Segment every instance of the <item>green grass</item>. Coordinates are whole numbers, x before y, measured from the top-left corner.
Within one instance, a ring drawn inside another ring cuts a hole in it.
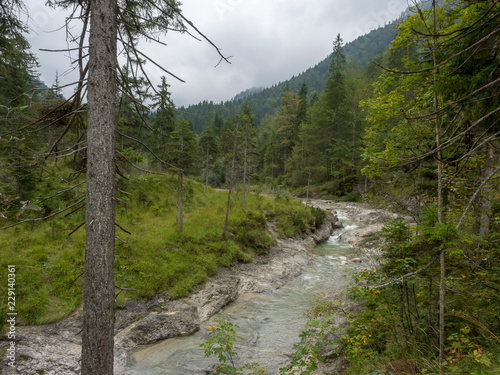
[[[196,286],[217,273],[218,267],[231,267],[237,262],[250,262],[252,254],[266,252],[273,241],[267,230],[267,220],[275,221],[281,236],[293,236],[303,231],[320,219],[318,215],[288,196],[277,198],[253,194],[247,195],[245,213],[241,208],[241,195],[232,197],[227,239],[222,238],[228,193],[211,190],[206,193],[202,184],[187,179],[185,187],[184,233],[179,233],[175,224],[176,208],[174,189],[173,199],[169,201],[170,179],[162,176],[132,176],[130,181],[120,180],[119,189],[131,194],[118,193],[120,201],[117,206],[117,221],[130,235],[117,228],[116,235],[127,243],[116,240],[115,272],[116,286],[134,290],[121,292],[117,301],[118,306],[129,299],[146,299],[166,290],[171,298],[181,298],[190,294]],[[45,324],[60,320],[80,307],[84,253],[85,227],[81,228],[69,237],[69,233],[84,221],[83,210],[72,215],[34,224],[26,224],[0,231],[0,264],[3,281],[0,285],[0,295],[7,296],[7,265],[16,265],[16,310],[20,324]],[[3,317],[7,311],[7,299],[2,297],[0,304],[0,311]]]

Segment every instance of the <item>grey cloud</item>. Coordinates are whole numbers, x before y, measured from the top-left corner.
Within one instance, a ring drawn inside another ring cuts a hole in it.
[[[322,60],[331,52],[332,42],[337,33],[341,34],[345,41],[349,41],[388,20],[397,17],[406,0],[353,0],[349,1],[331,0],[184,0],[183,13],[228,56],[233,56],[231,65],[223,63],[214,69],[220,57],[207,42],[198,42],[186,35],[169,34],[165,37],[168,47],[142,42],[140,48],[168,70],[186,80],[184,84],[168,78],[176,105],[194,104],[202,100],[212,100],[216,102],[229,99],[239,92],[254,86],[270,86],[298,74]],[[33,23],[32,28],[38,32],[29,36],[29,40],[35,50],[41,47],[62,48],[66,45],[64,33],[45,33],[63,24],[63,13],[41,7],[41,0],[27,0],[26,4],[36,15],[38,26]],[[50,86],[54,80],[56,68],[61,73],[70,65],[63,55],[56,58],[39,52],[42,78]],[[158,83],[163,72],[151,64],[147,64],[153,80]]]

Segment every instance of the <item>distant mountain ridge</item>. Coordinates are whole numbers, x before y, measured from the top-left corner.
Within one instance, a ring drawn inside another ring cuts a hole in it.
[[[204,101],[197,104],[178,108],[177,117],[191,122],[196,133],[200,134],[206,126],[210,125],[216,113],[223,118],[227,118],[237,113],[246,99],[249,103],[258,124],[266,115],[274,114],[279,106],[282,94],[287,84],[291,91],[298,91],[304,82],[307,84],[309,98],[322,93],[327,79],[331,59],[330,55],[322,61],[298,75],[290,79],[267,88],[251,88],[240,93],[231,100],[225,102],[217,103],[210,101]],[[395,37],[397,33],[396,22],[392,22],[356,39],[344,46],[344,52],[349,65],[364,68],[368,62],[387,49],[390,43]]]
[[[245,98],[251,95],[261,92],[261,91],[265,90],[265,87],[255,87],[248,89],[238,94],[231,99],[231,101],[237,101]]]

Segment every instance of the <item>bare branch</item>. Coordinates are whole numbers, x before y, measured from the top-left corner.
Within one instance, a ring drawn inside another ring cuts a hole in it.
[[[421,73],[430,72],[434,71],[434,69],[439,68],[447,64],[457,57],[458,57],[467,52],[473,49],[477,46],[487,41],[496,34],[500,32],[500,28],[497,28],[489,34],[473,44],[457,53],[444,60],[440,63],[434,66],[427,68],[419,70],[395,70],[387,68],[376,62],[372,62],[385,71],[390,72],[396,74],[401,74],[405,75]]]
[[[164,173],[160,173],[144,169],[136,165],[131,161],[124,155],[121,152],[117,151],[117,154],[127,161],[132,167],[140,171],[158,175],[167,175]]]
[[[500,166],[499,166],[487,177],[483,180],[481,184],[476,190],[472,197],[470,198],[469,202],[460,219],[457,225],[457,229],[459,229],[462,225],[464,221],[466,216],[472,207],[473,203],[480,193],[483,188],[500,170]]]
[[[84,275],[83,271],[82,273],[79,274],[75,279],[68,283],[62,286],[66,287],[70,286],[72,284],[77,281],[80,277]]]
[[[419,274],[425,271],[429,268],[439,259],[440,255],[443,250],[441,250],[434,258],[433,257],[429,263],[428,263],[423,267],[416,271],[406,274],[386,283],[373,286],[368,286],[366,285],[364,286],[373,289],[377,289],[385,287],[394,284],[398,283],[402,283],[404,280],[408,278]]]
[[[70,191],[83,184],[86,183],[86,180],[85,180],[73,186],[67,189],[66,189],[59,191],[52,195],[48,197],[41,197],[39,198],[39,202],[43,202],[44,201],[52,198],[56,196],[64,193],[68,191]]]
[[[82,49],[82,48],[86,49],[90,48],[87,46],[83,46],[85,47],[79,47],[63,49],[56,49],[58,50],[50,49],[40,48],[39,51],[48,52],[63,52],[74,51]]]
[[[86,199],[84,198],[81,199],[75,203],[63,209],[51,214],[44,217],[32,219],[28,219],[20,221],[16,223],[0,228],[0,230],[4,230],[24,223],[31,222],[36,222],[48,219],[57,215],[63,212],[67,211],[81,203]]]
[[[133,48],[134,53],[141,55],[160,69],[171,76],[184,83],[185,83],[185,81],[174,74],[170,72],[164,68],[158,63],[147,55],[143,53],[137,49],[134,46],[123,40],[121,40],[122,43],[132,48]]]
[[[83,226],[85,225],[85,221],[83,222],[79,225],[71,232],[68,235],[68,237],[75,233],[79,229]]]
[[[161,163],[177,170],[181,170],[181,169],[163,160],[154,153],[146,144],[139,140],[125,134],[118,131],[117,130],[117,134],[135,142],[136,142],[147,149],[155,158],[157,160]]]
[[[124,232],[130,235],[133,234],[122,227],[122,226],[115,222],[115,226],[116,226]]]
[[[215,66],[217,67],[223,60],[229,64],[232,64],[229,60],[231,57],[225,57],[222,53],[219,47],[218,47],[207,37],[198,29],[194,26],[194,24],[183,15],[179,9],[173,8],[174,12],[181,18],[186,22],[201,36],[210,44],[215,48],[220,57],[219,63]]]

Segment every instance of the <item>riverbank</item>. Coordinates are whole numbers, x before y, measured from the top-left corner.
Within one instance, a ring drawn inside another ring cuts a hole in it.
[[[224,307],[246,293],[258,293],[279,288],[298,275],[311,259],[307,248],[328,239],[334,227],[340,225],[335,217],[331,216],[326,224],[315,230],[311,228],[301,236],[283,240],[277,239],[276,244],[270,249],[269,254],[256,256],[251,263],[235,265],[232,269],[224,268],[197,291],[187,298],[171,301],[165,292],[146,302],[129,301],[116,311],[115,362],[115,373],[120,374],[126,365],[130,351],[139,346],[153,343],[172,337],[189,335],[197,330],[201,322],[205,321]],[[81,347],[81,311],[77,311],[68,318],[58,323],[40,326],[17,327],[16,338],[17,368],[3,366],[3,374],[26,374],[64,375],[78,374],[80,370],[79,362]]]
[[[234,264],[232,268],[221,268],[217,276],[210,278],[206,283],[187,298],[171,301],[167,293],[162,293],[147,301],[129,301],[116,310],[115,363],[115,374],[125,373],[131,352],[140,347],[156,343],[168,338],[187,336],[197,331],[201,324],[233,302],[244,299],[253,294],[272,291],[280,288],[298,276],[314,257],[309,250],[318,244],[329,239],[334,228],[341,227],[340,218],[357,225],[344,231],[341,236],[342,240],[356,247],[356,258],[347,258],[341,262],[355,262],[364,267],[370,268],[376,247],[362,246],[370,243],[369,239],[377,233],[385,222],[396,217],[386,211],[373,209],[366,204],[322,201],[316,200],[310,203],[328,212],[328,223],[315,230],[311,228],[303,235],[287,239],[277,239],[268,254],[255,256],[250,264]],[[41,326],[17,327],[17,341],[18,366],[15,372],[4,367],[3,374],[24,374],[29,375],[42,373],[45,375],[78,374],[80,370],[79,363],[81,348],[81,312],[77,311],[70,317],[56,324]],[[345,358],[333,355],[332,349],[325,348],[326,360],[318,374],[339,373],[347,364]],[[324,297],[341,304],[340,308],[345,312],[354,312],[357,307],[338,293]],[[340,314],[334,318],[334,323],[342,332],[347,326],[347,314]]]
[[[381,209],[377,209],[366,203],[333,202],[313,201],[314,205],[324,210],[328,210],[335,214],[342,212],[343,216],[339,215],[339,219],[348,219],[352,226],[339,235],[339,239],[353,247],[356,257],[346,261],[358,263],[365,269],[374,269],[378,266],[381,256],[380,247],[381,239],[380,234],[384,225],[393,220],[403,216]],[[322,302],[331,308],[325,315],[331,315],[330,328],[334,328],[335,333],[328,335],[326,343],[322,347],[322,355],[325,360],[319,364],[319,368],[313,375],[328,375],[339,374],[348,368],[349,363],[342,352],[338,347],[331,347],[329,344],[338,340],[347,331],[349,319],[359,312],[361,308],[357,303],[349,299],[346,291],[338,292],[336,291],[322,295]],[[411,217],[402,217],[409,222],[413,222]]]

